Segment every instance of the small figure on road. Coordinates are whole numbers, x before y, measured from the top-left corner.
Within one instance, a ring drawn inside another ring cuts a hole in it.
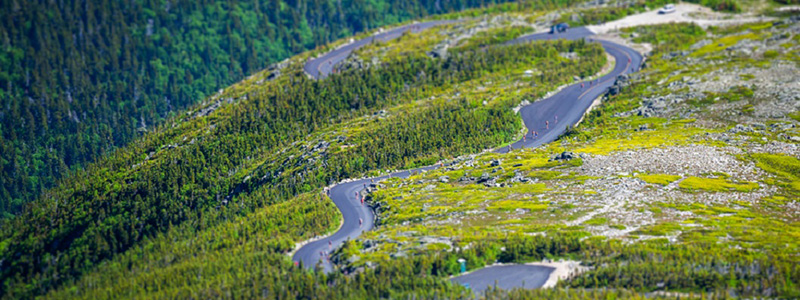
[[[363,221],[360,217],[359,219],[359,225],[360,227],[363,223]]]
[[[581,89],[585,88],[584,87],[584,83],[581,83]]]
[[[556,125],[558,122],[558,120],[557,115],[554,116],[555,120]]]
[[[333,247],[332,246],[332,242],[333,241],[329,240],[329,248]]]
[[[546,129],[549,129],[549,121],[547,120],[545,121],[546,125]]]

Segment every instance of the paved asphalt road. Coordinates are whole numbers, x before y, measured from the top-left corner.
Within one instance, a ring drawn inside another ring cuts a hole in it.
[[[577,122],[596,98],[605,93],[607,88],[613,84],[618,75],[637,71],[642,61],[642,56],[634,50],[608,41],[599,41],[607,52],[616,58],[616,64],[612,72],[590,83],[585,81],[583,88],[577,83],[567,87],[551,97],[526,106],[519,110],[527,129],[539,132],[539,137],[533,138],[528,134],[525,140],[517,141],[511,145],[514,149],[535,147],[553,141],[564,132],[567,126]],[[331,189],[330,196],[341,212],[344,220],[341,228],[331,236],[306,244],[294,254],[293,260],[311,268],[320,262],[326,272],[332,271],[332,265],[327,259],[329,253],[347,239],[355,239],[364,231],[374,228],[374,213],[368,206],[360,204],[360,196],[365,184],[369,185],[371,178],[338,184]],[[537,266],[515,265],[484,268],[463,276],[453,278],[455,282],[467,283],[475,290],[481,290],[498,280],[498,286],[504,288],[521,287],[524,280],[525,287],[535,288],[541,286],[548,278],[553,268]],[[402,26],[371,37],[365,38],[330,52],[318,58],[309,60],[304,67],[305,71],[315,78],[323,78],[331,72],[333,65],[347,57],[350,53],[375,39],[386,41],[400,36],[404,30],[420,31],[433,26],[453,21],[433,21]],[[594,34],[586,28],[578,27],[559,34],[540,33],[523,36],[509,42],[513,44],[540,40],[589,38]],[[408,177],[410,172],[419,172],[420,169],[400,172],[390,175],[394,177]],[[494,151],[503,153],[508,151],[507,146]],[[389,176],[372,178],[376,182]],[[436,168],[436,166],[421,168],[427,170]],[[549,130],[544,121],[549,121]]]
[[[587,81],[581,82],[585,85],[582,89],[580,82],[567,87],[551,97],[525,106],[520,110],[520,114],[528,130],[524,139],[511,144],[512,149],[537,147],[555,140],[566,131],[567,126],[576,124],[591,105],[594,100],[606,92],[608,87],[612,86],[618,75],[627,74],[638,70],[643,58],[637,51],[615,43],[599,40],[606,51],[616,59],[615,67],[611,72],[591,82]],[[521,37],[510,42],[515,44],[537,40],[547,40],[561,38],[572,40],[590,37],[593,33],[587,29],[580,27],[559,34],[539,33]],[[506,153],[509,149],[506,147],[495,150],[500,153]],[[535,139],[529,131],[536,131],[538,135]]]
[[[402,171],[386,176],[340,183],[330,189],[330,196],[342,214],[344,222],[339,230],[332,235],[305,245],[299,249],[293,256],[293,261],[302,262],[303,266],[313,267],[320,263],[326,273],[332,271],[332,265],[328,259],[330,252],[348,239],[355,239],[364,231],[371,230],[374,226],[375,215],[370,207],[361,203],[360,198],[363,189],[370,184],[390,177],[397,177],[406,178],[413,173],[435,169],[435,165],[421,168]]]
[[[502,265],[486,267],[464,275],[452,278],[451,281],[457,283],[467,286],[477,293],[485,291],[488,287],[495,286],[506,290],[519,287],[532,289],[542,287],[547,280],[554,268],[545,266],[521,265]]]
[[[332,72],[333,67],[339,62],[343,60],[352,52],[376,40],[381,41],[388,41],[400,37],[403,33],[408,31],[415,32],[419,32],[434,26],[458,22],[453,20],[440,20],[438,21],[431,21],[411,24],[400,26],[378,34],[362,39],[353,42],[331,51],[317,58],[309,60],[304,66],[305,72],[317,79],[322,79]]]

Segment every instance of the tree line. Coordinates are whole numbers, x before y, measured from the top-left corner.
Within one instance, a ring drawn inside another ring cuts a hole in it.
[[[359,32],[420,17],[487,5],[505,0],[412,1],[408,0],[344,0],[340,1],[270,0],[239,1],[235,0],[174,1],[158,0],[134,1],[37,1],[5,1],[0,4],[0,158],[0,217],[8,217],[17,213],[24,203],[34,199],[61,178],[140,136],[162,122],[224,87],[289,56]]]
[[[510,112],[510,105],[479,111],[465,109],[432,111],[414,118],[418,125],[400,122],[391,126],[386,140],[369,142],[326,162],[333,168],[292,163],[292,167],[282,164],[259,169],[257,163],[279,154],[279,150],[290,146],[320,128],[341,123],[374,110],[415,100],[420,92],[436,86],[478,78],[489,71],[505,70],[521,63],[554,59],[559,51],[587,49],[587,59],[603,61],[599,45],[559,41],[484,49],[445,59],[411,58],[369,70],[336,74],[323,81],[310,80],[301,72],[299,64],[287,69],[288,74],[275,82],[232,89],[232,93],[245,93],[239,103],[223,107],[208,117],[180,121],[115,152],[102,161],[69,178],[26,207],[18,217],[5,221],[2,227],[2,237],[0,278],[7,293],[15,295],[30,295],[46,292],[71,279],[77,278],[100,262],[111,258],[150,238],[182,224],[197,226],[211,226],[285,200],[307,191],[380,167],[401,167],[401,163],[438,152],[420,141],[429,139],[436,142],[457,141],[447,151],[470,151],[509,136],[518,125]],[[465,129],[465,125],[451,124],[456,131],[442,130],[431,118],[438,117],[429,113],[442,114],[445,120],[459,123],[459,117],[494,125],[481,130]],[[406,126],[417,126],[425,136],[409,139],[403,135],[413,133]],[[286,173],[265,183],[259,181],[267,173]],[[591,65],[598,69],[602,63],[573,65],[577,70]],[[393,154],[391,158],[370,156],[382,152]],[[402,150],[398,145],[410,146],[419,143],[417,147]],[[387,143],[392,135],[400,144]],[[238,188],[242,193],[226,200]],[[245,197],[258,190],[260,197]],[[279,161],[290,160],[288,153]]]

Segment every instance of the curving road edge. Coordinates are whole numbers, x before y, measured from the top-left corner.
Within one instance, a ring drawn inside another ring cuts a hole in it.
[[[507,147],[497,148],[495,152],[504,153],[512,149],[536,147],[555,140],[570,126],[577,123],[595,99],[604,94],[619,75],[630,73],[638,70],[643,60],[642,55],[633,49],[612,42],[601,40],[592,40],[601,43],[607,53],[615,58],[616,64],[612,71],[598,79],[570,85],[549,98],[524,106],[519,112],[528,130],[525,137]],[[329,259],[329,254],[346,240],[356,238],[363,232],[374,228],[375,214],[367,204],[361,202],[362,190],[370,184],[391,177],[407,177],[422,170],[433,170],[439,166],[430,166],[416,169],[402,171],[385,176],[341,182],[328,190],[329,196],[341,212],[343,219],[342,225],[334,234],[305,244],[294,253],[292,260],[310,268],[320,264],[325,272],[330,272],[334,269]],[[334,66],[355,50],[375,40],[387,41],[398,37],[407,31],[418,32],[434,26],[452,23],[457,21],[444,20],[409,24],[356,41],[327,53],[306,63],[303,69],[315,79],[322,79],[332,72]],[[522,36],[508,43],[515,44],[541,40],[563,39],[574,40],[592,37],[595,33],[584,27],[579,27],[560,34],[538,33]],[[504,274],[523,273],[528,269],[511,267],[503,270]],[[546,279],[541,281],[542,285],[551,272],[538,273]],[[539,133],[536,137],[531,136],[532,131]],[[527,286],[533,288],[541,286],[534,284]],[[482,273],[475,271],[473,277]]]

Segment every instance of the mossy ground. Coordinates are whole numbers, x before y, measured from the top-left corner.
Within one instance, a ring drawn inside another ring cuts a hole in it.
[[[568,162],[548,161],[552,154],[569,151],[590,157],[607,156],[650,149],[690,148],[699,146],[731,150],[729,143],[711,137],[725,133],[736,123],[715,109],[718,103],[729,102],[757,103],[756,95],[750,85],[738,85],[725,92],[708,92],[703,99],[690,99],[683,104],[693,112],[691,118],[674,114],[656,117],[617,116],[638,106],[641,97],[652,97],[677,92],[666,85],[688,76],[700,78],[717,68],[730,69],[747,67],[768,68],[771,64],[789,60],[796,62],[797,40],[788,42],[787,50],[757,57],[730,56],[726,49],[746,39],[763,40],[773,36],[771,23],[708,30],[714,37],[709,45],[693,49],[687,57],[696,61],[688,64],[680,59],[661,59],[659,54],[687,48],[706,35],[706,31],[690,25],[672,24],[626,31],[638,33],[637,41],[653,41],[660,35],[673,32],[669,45],[658,46],[647,67],[621,95],[608,98],[586,118],[583,124],[554,143],[535,149],[516,150],[506,154],[485,153],[459,162],[453,166],[403,179],[392,179],[372,195],[372,201],[388,209],[381,213],[381,226],[359,239],[377,242],[377,247],[359,249],[359,265],[367,261],[386,262],[399,252],[404,255],[441,251],[448,244],[424,242],[443,239],[452,243],[450,250],[468,246],[473,243],[518,235],[606,236],[632,243],[676,244],[688,247],[712,245],[725,252],[735,249],[757,257],[779,257],[782,263],[799,261],[796,253],[800,252],[800,225],[795,204],[800,186],[800,161],[785,154],[758,153],[738,155],[742,166],[758,166],[753,172],[764,177],[757,181],[735,178],[725,173],[694,170],[696,176],[683,173],[621,173],[608,176],[588,176],[580,158]],[[739,136],[754,136],[767,142],[779,140],[779,132],[740,133]],[[610,193],[613,185],[640,184],[633,194]],[[487,185],[458,179],[488,175],[496,180]],[[657,195],[646,202],[636,201],[637,193]],[[633,222],[608,211],[629,213],[639,222]],[[615,195],[626,195],[617,202],[601,201]],[[733,146],[745,153],[751,152],[747,145]],[[739,76],[742,81],[754,80],[754,75]],[[531,179],[526,182],[514,181],[520,177]],[[491,161],[502,161],[499,166],[492,165]],[[797,121],[796,112],[790,115]]]

